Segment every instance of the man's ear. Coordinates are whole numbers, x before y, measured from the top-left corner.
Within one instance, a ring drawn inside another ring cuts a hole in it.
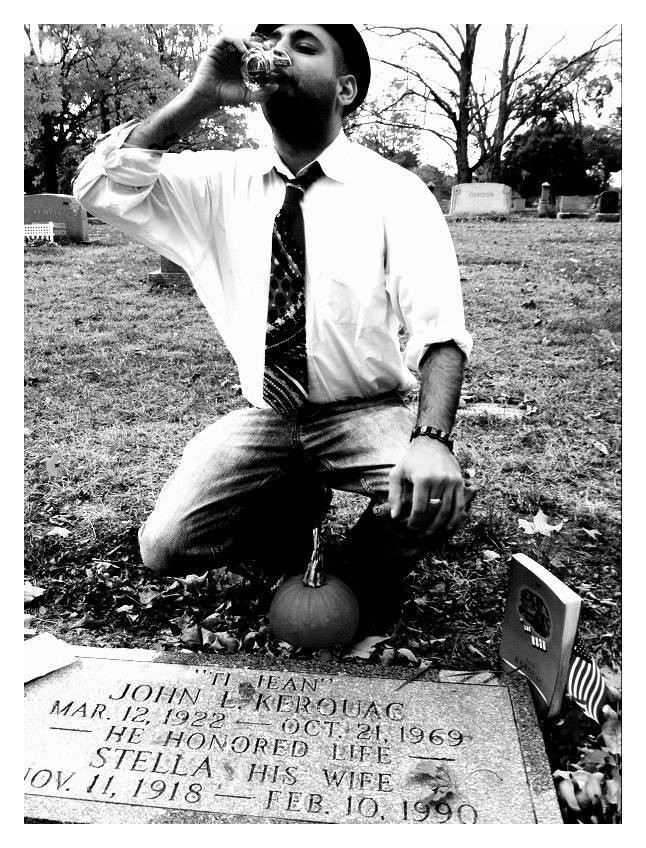
[[[358,87],[355,77],[348,73],[347,75],[343,75],[338,78],[338,99],[343,107],[350,105],[354,100],[357,94]]]

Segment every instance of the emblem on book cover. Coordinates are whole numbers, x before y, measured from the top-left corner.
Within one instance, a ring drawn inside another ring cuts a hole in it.
[[[546,640],[551,632],[551,619],[547,606],[539,596],[527,588],[521,588],[518,610],[521,624],[530,637],[532,646],[543,651],[547,650]]]

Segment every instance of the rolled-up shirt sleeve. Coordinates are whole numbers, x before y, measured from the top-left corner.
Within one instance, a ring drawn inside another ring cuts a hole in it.
[[[429,346],[452,341],[462,350],[466,358],[470,357],[473,341],[466,329],[459,271],[455,250],[449,229],[439,205],[433,195],[419,178],[411,174],[405,186],[400,182],[386,216],[386,267],[387,289],[393,308],[409,336],[404,352],[404,361],[409,370],[418,371],[421,360]]]
[[[208,192],[204,171],[199,166],[199,154],[188,151],[178,154],[125,146],[128,137],[138,122],[131,121],[112,130],[97,140],[94,151],[79,166],[73,184],[73,194],[86,210],[190,271],[199,261],[196,251],[204,246],[204,209],[217,200],[217,183],[210,185]]]

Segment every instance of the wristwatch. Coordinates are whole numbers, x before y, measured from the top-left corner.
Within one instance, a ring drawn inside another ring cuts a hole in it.
[[[450,433],[434,427],[426,425],[417,426],[411,431],[410,441],[411,441],[419,436],[426,436],[432,439],[440,441],[442,443],[452,452],[454,443]]]

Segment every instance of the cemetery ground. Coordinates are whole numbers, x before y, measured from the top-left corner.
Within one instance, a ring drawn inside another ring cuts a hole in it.
[[[136,533],[189,439],[216,418],[244,404],[233,365],[202,305],[190,289],[154,288],[145,277],[159,265],[153,253],[105,226],[91,222],[89,244],[36,245],[25,248],[25,484],[25,577],[36,590],[26,609],[31,627],[77,644],[198,651],[265,654],[281,657],[300,654],[268,637],[266,615],[276,582],[251,563],[245,576],[220,569],[183,580],[157,579],[141,566]],[[479,490],[468,518],[456,536],[439,542],[407,581],[407,598],[400,627],[351,656],[325,650],[318,655],[341,662],[409,665],[411,676],[424,666],[461,669],[495,669],[511,554],[522,551],[549,568],[584,599],[580,634],[609,680],[618,686],[620,667],[620,225],[581,220],[556,220],[520,217],[497,221],[454,221],[450,224],[459,259],[467,320],[475,342],[456,426],[456,454],[466,476]],[[565,706],[560,719],[542,723],[552,769],[603,775],[584,802],[562,800],[565,821],[618,822],[617,745],[576,708]],[[336,492],[323,530],[332,555],[367,501]]]

